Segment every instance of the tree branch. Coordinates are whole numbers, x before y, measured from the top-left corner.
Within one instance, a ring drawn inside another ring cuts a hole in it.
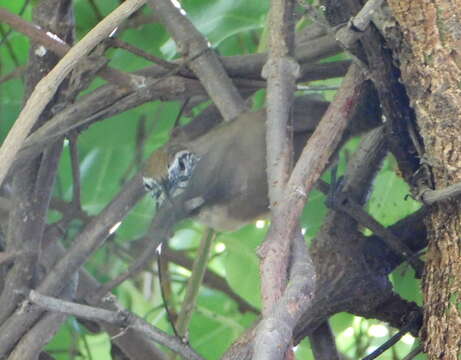
[[[60,39],[57,35],[42,29],[41,27],[26,21],[14,14],[0,7],[0,20],[11,26],[11,28],[25,35],[33,41],[42,45],[61,58],[64,57],[71,48],[64,40]],[[108,66],[105,66],[98,71],[98,76],[119,87],[133,88],[135,79],[128,74]],[[96,56],[91,56],[85,60],[88,60],[98,62],[98,61],[102,62],[106,61],[105,58]]]
[[[211,229],[207,228],[204,232],[203,237],[194,262],[192,270],[192,274],[188,282],[184,299],[182,303],[181,310],[178,315],[178,319],[176,324],[176,328],[179,336],[183,338],[187,336],[187,329],[194,310],[195,309],[198,293],[204,277],[205,271],[207,267],[212,243],[216,235],[216,233]]]
[[[177,44],[179,52],[185,57],[195,58],[190,63],[190,67],[200,80],[210,97],[219,109],[222,116],[226,121],[234,119],[241,113],[246,110],[245,104],[239,93],[234,85],[227,75],[223,66],[215,54],[211,49],[207,41],[198,31],[184,14],[170,0],[148,0],[150,7],[161,17],[164,24]]]
[[[63,313],[94,321],[103,321],[120,327],[122,333],[126,328],[131,328],[143,334],[158,343],[163,345],[176,352],[187,359],[200,360],[204,360],[191,348],[182,342],[178,338],[171,336],[156,328],[137,316],[127,311],[112,311],[79,304],[43,295],[32,289],[28,297],[31,302],[48,311]]]
[[[341,360],[337,350],[334,335],[328,321],[324,321],[316,330],[315,329],[309,337],[312,350],[315,360]]]
[[[67,281],[84,263],[87,259],[104,241],[110,233],[110,229],[122,219],[140,198],[144,193],[141,176],[137,175],[125,185],[118,195],[110,202],[98,216],[94,217],[91,222],[87,224],[83,231],[77,237],[73,245],[46,276],[37,288],[40,293],[52,296],[57,296],[63,288]],[[0,338],[0,358],[9,352],[21,335],[29,329],[42,314],[42,310],[35,308],[31,308],[30,311],[24,312],[20,309],[16,310],[13,314],[0,328],[3,334],[8,334]]]
[[[76,66],[77,62],[85,56],[99,43],[110,34],[110,32],[131,14],[144,4],[144,0],[128,0],[122,4],[95,27],[61,59],[61,61],[38,83],[21,112],[0,148],[0,157],[3,161],[0,165],[0,185],[2,184],[12,164],[17,153],[23,144],[27,136],[40,115],[55,93],[58,87],[71,70]]]

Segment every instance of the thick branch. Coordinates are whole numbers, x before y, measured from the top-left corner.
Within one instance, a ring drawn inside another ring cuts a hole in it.
[[[214,52],[210,48],[206,39],[197,30],[186,16],[182,14],[178,8],[170,0],[148,0],[149,5],[156,11],[177,44],[179,52],[186,58],[195,58],[190,62],[189,66],[199,79],[205,88],[208,94],[220,111],[225,120],[231,120],[237,117],[241,113],[246,110],[245,104],[239,93],[227,75],[221,63]]]
[[[265,315],[258,327],[254,347],[253,360],[277,360],[282,359],[292,341],[293,331],[296,325],[304,311],[311,306],[313,294],[314,285],[316,281],[315,276],[315,271],[303,236],[300,230],[293,241],[292,262],[289,282],[282,296],[270,313]]]
[[[340,358],[336,347],[335,338],[331,328],[328,322],[329,321],[325,321],[314,331],[312,333],[309,337],[312,350],[315,360],[339,360]]]

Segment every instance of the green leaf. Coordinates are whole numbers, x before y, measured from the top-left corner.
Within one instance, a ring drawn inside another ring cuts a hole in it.
[[[210,0],[189,0],[182,3],[183,8],[186,10],[188,17],[202,34],[206,37],[213,47],[217,46],[226,39],[240,33],[246,33],[254,29],[261,29],[265,24],[264,20],[268,7],[268,1],[256,2],[240,0],[233,1],[223,0],[214,1]],[[161,48],[163,54],[170,58],[174,56],[176,51],[174,41],[168,40]]]
[[[390,276],[390,279],[393,285],[395,291],[403,298],[409,301],[414,301],[421,307],[422,303],[421,280],[415,278],[414,270],[406,263],[404,263],[392,272]]]
[[[404,217],[414,212],[420,208],[420,204],[408,196],[410,193],[408,185],[393,171],[387,169],[385,164],[375,180],[373,188],[373,192],[369,201],[368,209],[370,213],[377,220],[385,226],[389,226]]]
[[[226,246],[226,256],[225,260],[226,278],[232,289],[255,307],[260,307],[260,289],[259,266],[259,261],[255,251],[261,243],[266,233],[265,229],[258,229],[253,225],[249,225],[236,232],[222,235],[218,237],[218,241],[223,242]]]
[[[190,340],[193,347],[206,359],[218,359],[232,343],[240,335],[255,321],[256,317],[254,314],[239,314],[236,304],[226,296],[220,292],[203,288],[200,292],[197,305],[197,309],[194,313],[189,328],[191,336]]]
[[[295,353],[296,359],[301,360],[314,360],[314,358],[310,344],[308,340],[306,339],[305,338],[302,342],[295,347]]]
[[[326,197],[319,191],[314,189],[311,193],[308,201],[303,211],[301,219],[301,224],[302,228],[307,229],[305,234],[309,237],[313,237],[318,231],[322,225],[326,214],[327,214],[327,208],[325,202]]]

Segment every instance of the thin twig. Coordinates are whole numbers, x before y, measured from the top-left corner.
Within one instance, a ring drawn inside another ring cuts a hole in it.
[[[181,338],[187,338],[187,329],[194,310],[198,294],[207,266],[212,244],[216,234],[212,229],[207,228],[204,232],[192,269],[192,274],[188,282],[185,295],[176,325],[178,333]]]
[[[175,325],[177,317],[177,313],[174,304],[173,294],[171,286],[171,276],[169,270],[169,260],[163,256],[157,257],[158,275],[158,279],[160,284],[160,288],[161,296],[163,302],[163,306],[165,310],[167,319],[172,329],[175,336],[180,338],[180,336]],[[168,244],[163,244],[164,247],[168,246]]]
[[[94,298],[97,299],[101,298],[113,289],[129,278],[132,277],[141,271],[146,265],[148,261],[152,259],[158,249],[159,245],[155,242],[151,241],[141,255],[137,258],[135,263],[131,265],[129,269],[116,277],[110,281],[102,285],[98,291],[93,294]],[[153,229],[153,224],[151,224],[150,229]]]
[[[71,163],[72,168],[73,188],[72,207],[78,210],[81,210],[81,198],[80,193],[81,195],[80,172],[80,164],[78,151],[77,140],[78,136],[75,132],[68,137]]]
[[[148,53],[141,49],[123,41],[116,38],[112,38],[108,40],[111,45],[118,48],[126,50],[133,54],[145,59],[158,65],[166,69],[171,70],[178,67],[178,65],[169,62],[152,54]]]
[[[10,73],[0,77],[0,84],[4,83],[18,76],[22,76],[25,70],[25,66],[21,66],[16,68],[12,71]]]
[[[407,354],[402,360],[412,360],[418,355],[424,351],[422,350],[424,350],[422,345],[419,345],[416,347]]]
[[[97,5],[94,1],[95,0],[88,0],[89,3],[98,22],[102,20],[103,18],[103,16]]]
[[[252,312],[259,315],[259,310],[257,309],[242,298],[232,290],[224,278],[217,274],[212,270],[208,269],[205,273],[204,278],[204,285],[208,287],[219,291],[227,295],[231,299],[238,305],[239,311],[244,312]],[[172,262],[180,266],[192,271],[192,260],[188,257],[186,255],[184,251],[173,250],[167,247],[165,247],[162,252],[162,257],[167,259]]]
[[[375,359],[383,353],[394,345],[408,332],[415,327],[415,325],[421,322],[421,318],[419,314],[415,313],[414,314],[410,314],[408,322],[394,335],[370,354],[363,358],[362,360],[371,360]]]
[[[347,197],[347,194],[338,194],[336,199],[334,201],[334,208],[344,212],[356,220],[357,222],[366,227],[382,238],[389,247],[394,251],[405,259],[411,264],[415,271],[417,279],[421,277],[424,266],[424,262],[415,256],[412,252],[401,240],[385,227],[383,226],[364,210],[362,206],[354,201],[354,200]]]
[[[1,40],[0,41],[0,47],[6,42],[13,31],[13,28],[10,28],[3,36]],[[18,13],[19,17],[23,15],[30,1],[31,0],[25,0],[22,7]]]
[[[4,40],[4,43],[7,49],[7,51],[16,67],[18,67],[20,66],[20,62],[10,42],[7,38],[7,31],[6,33],[1,23],[0,25],[0,35],[2,36],[2,40]]]
[[[0,7],[0,21],[7,23],[9,25],[15,30],[25,35],[33,41],[42,45],[60,57],[64,57],[71,47],[61,39],[38,26],[30,23],[24,20],[18,16]],[[133,83],[140,80],[134,77],[113,68],[106,66],[97,72],[100,77],[112,83],[116,86],[129,89],[133,87]],[[104,62],[106,59],[98,57],[94,60]]]
[[[173,130],[177,128],[179,126],[180,122],[180,120],[191,99],[191,97],[188,97],[182,102],[181,107],[177,115],[174,123]]]

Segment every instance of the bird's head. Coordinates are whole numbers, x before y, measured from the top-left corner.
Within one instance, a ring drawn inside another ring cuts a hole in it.
[[[145,168],[143,179],[145,188],[157,202],[157,206],[160,206],[165,199],[171,199],[180,194],[186,188],[196,166],[200,158],[195,154],[185,149],[174,151],[165,148],[161,148],[155,152],[149,159]]]

